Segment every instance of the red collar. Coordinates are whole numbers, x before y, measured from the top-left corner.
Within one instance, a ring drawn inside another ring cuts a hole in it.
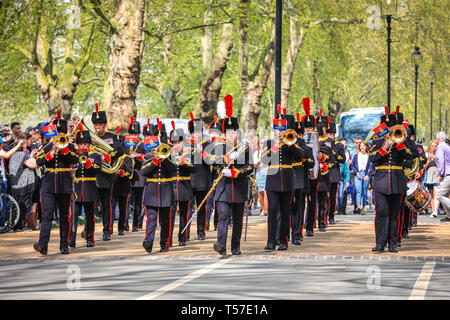
[[[89,153],[89,149],[77,149],[77,153]]]

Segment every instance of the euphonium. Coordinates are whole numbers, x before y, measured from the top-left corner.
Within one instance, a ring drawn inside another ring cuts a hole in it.
[[[164,159],[169,157],[171,153],[171,148],[168,144],[162,143],[155,149],[155,155],[157,158]]]
[[[291,145],[295,144],[297,140],[297,135],[296,131],[292,129],[287,129],[282,135],[282,140],[285,144],[290,146]]]
[[[388,135],[387,138],[392,140],[393,142],[398,144],[403,142],[405,141],[407,137],[407,133],[405,127],[404,129],[403,125],[395,125],[390,128],[390,132],[391,131]]]

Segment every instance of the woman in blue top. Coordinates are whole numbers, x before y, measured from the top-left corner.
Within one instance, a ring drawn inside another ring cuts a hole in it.
[[[358,152],[354,156],[352,160],[351,166],[351,170],[355,177],[356,199],[356,208],[353,213],[360,214],[365,214],[365,208],[367,201],[367,194],[369,183],[370,176],[373,171],[373,166],[369,160],[369,147],[366,143],[361,143],[358,148]],[[361,197],[362,199],[362,206],[361,203]]]

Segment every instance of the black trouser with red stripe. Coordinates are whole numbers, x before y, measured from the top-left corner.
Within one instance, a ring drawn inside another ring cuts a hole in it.
[[[111,201],[111,208],[114,216],[116,205],[120,206],[119,207],[118,231],[120,232],[125,230],[125,222],[127,209],[128,201],[128,196],[112,196]],[[114,221],[112,218],[111,227],[111,232],[113,231],[113,227]]]
[[[159,215],[160,223],[160,242],[161,248],[165,248],[169,249],[170,245],[171,222],[171,211],[174,206],[168,207],[156,207],[146,206],[145,211],[147,218],[146,231],[144,240],[148,241],[149,243],[153,244],[155,236],[155,232],[157,227],[157,220]]]
[[[194,195],[197,206],[197,235],[205,237],[205,233],[207,220],[207,216],[206,199],[201,208],[198,207],[203,200],[206,196],[208,192],[208,190],[195,190],[194,188]]]
[[[289,224],[291,212],[291,202],[292,192],[279,192],[271,191],[267,190],[268,208],[268,244],[276,245],[277,230],[278,226],[277,220],[278,212],[280,213],[279,240],[281,244],[286,244],[286,246],[288,242],[289,228]]]
[[[144,187],[132,187],[131,190],[129,201],[127,209],[127,214],[126,218],[125,223],[128,224],[129,215],[131,210],[129,209],[133,208],[133,228],[138,228],[139,222],[142,212],[142,203]]]
[[[326,221],[328,221],[328,219],[334,219],[335,215],[337,200],[337,194],[339,183],[333,183],[335,182],[331,183],[330,183],[329,202],[329,206],[327,212],[327,217]]]
[[[180,220],[179,225],[178,242],[186,242],[188,241],[188,237],[190,226],[190,224],[182,234],[181,232],[185,227],[190,217],[190,205],[191,201],[180,201],[178,202],[179,214],[179,218]],[[176,215],[176,211],[177,203],[175,203],[171,212],[171,232],[170,243],[173,243],[172,240],[174,229]]]
[[[404,202],[405,201],[401,201],[399,218],[400,217],[399,223],[399,227],[398,238],[401,239],[406,236],[408,235],[408,229],[411,224],[412,216],[412,212],[409,208]],[[402,196],[402,199],[404,199],[404,196]]]
[[[72,194],[61,194],[43,193],[41,196],[41,202],[43,213],[43,219],[41,224],[39,240],[39,244],[43,249],[48,250],[48,243],[50,239],[51,228],[55,212],[58,207],[59,211],[60,242],[60,248],[67,248],[70,232],[70,216],[69,218],[71,199]]]
[[[308,204],[306,222],[306,230],[309,231],[314,231],[314,229],[316,218],[317,207],[318,185],[318,180],[310,180],[310,187],[309,192],[307,195],[307,202]]]
[[[327,208],[327,203],[329,199],[328,196],[328,192],[326,191],[319,191],[317,196],[318,214],[318,219],[317,217],[319,228],[324,228],[327,224],[326,216]]]
[[[98,188],[98,198],[101,208],[101,214],[103,222],[103,234],[107,234],[110,235],[112,231],[113,211],[112,213],[111,204],[111,187],[109,188]]]
[[[231,245],[231,249],[240,249],[240,241],[242,233],[244,211],[245,207],[245,203],[230,203],[218,201],[216,203],[216,210],[218,215],[217,236],[217,242],[224,246],[226,248],[228,229],[229,224],[231,218],[233,225],[232,232]]]
[[[387,195],[374,191],[375,211],[375,223],[376,243],[377,247],[384,247],[388,243],[396,243],[398,239],[399,225],[399,211],[402,198],[402,194],[395,194]]]
[[[304,218],[305,199],[305,194],[304,189],[296,189],[294,192],[291,204],[291,217],[290,215],[291,221],[290,220],[292,236],[292,241],[299,240],[304,237],[302,235],[303,222]]]
[[[78,217],[81,216],[82,211],[82,207],[84,207],[85,219],[85,225],[84,230],[86,233],[86,241],[90,241],[94,242],[95,216],[94,214],[95,202],[75,202],[73,205],[73,214],[71,220],[69,244],[74,245],[76,244],[77,229],[78,223]]]

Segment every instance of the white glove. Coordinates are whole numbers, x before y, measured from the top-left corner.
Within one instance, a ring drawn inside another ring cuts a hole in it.
[[[222,172],[225,177],[231,177],[231,170],[228,168],[224,168],[222,171]]]
[[[239,156],[239,152],[234,152],[230,154],[230,160],[237,160]]]

